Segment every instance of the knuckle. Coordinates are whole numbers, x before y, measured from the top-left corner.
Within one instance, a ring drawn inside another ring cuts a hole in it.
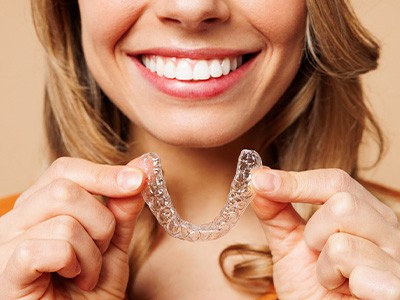
[[[334,190],[339,192],[341,191],[345,191],[349,190],[350,184],[352,180],[351,176],[348,173],[341,169],[331,169],[331,179],[330,181]]]
[[[14,251],[14,259],[17,266],[32,266],[32,265],[35,261],[35,252],[32,246],[32,242],[28,240],[25,240],[18,244]]]
[[[331,235],[328,239],[325,247],[327,256],[331,262],[336,263],[340,262],[343,258],[347,257],[352,251],[352,245],[351,241],[347,235],[345,234],[340,233],[336,233],[336,234]]]
[[[337,193],[328,200],[326,204],[328,206],[331,216],[336,219],[341,219],[353,214],[357,208],[357,200],[352,194],[345,192],[340,192],[338,193]]]
[[[66,240],[71,240],[75,238],[79,233],[80,229],[80,225],[77,220],[76,220],[72,217],[64,215],[52,219],[51,222],[51,226],[50,224],[51,229],[55,235]]]
[[[69,200],[78,198],[81,193],[81,188],[75,183],[71,181],[66,179],[61,178],[55,180],[50,183],[49,188],[49,193],[51,197],[58,201],[69,201]]]
[[[302,193],[301,188],[299,183],[298,174],[295,172],[288,172],[288,173],[290,177],[290,193],[293,200],[296,200],[301,198],[302,197]]]
[[[68,157],[59,157],[61,158],[57,158],[51,165],[49,169],[50,169],[52,173],[59,176],[63,176],[67,171],[71,162],[72,158]]]

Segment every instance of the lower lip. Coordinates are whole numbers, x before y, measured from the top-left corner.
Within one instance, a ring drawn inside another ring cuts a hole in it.
[[[234,86],[245,76],[246,72],[250,69],[255,57],[253,57],[236,70],[227,75],[216,78],[211,78],[207,80],[191,81],[184,81],[162,77],[159,76],[148,69],[141,63],[137,57],[131,57],[133,61],[137,66],[144,78],[158,90],[168,95],[178,98],[191,100],[200,99],[205,99],[214,97],[224,93]]]

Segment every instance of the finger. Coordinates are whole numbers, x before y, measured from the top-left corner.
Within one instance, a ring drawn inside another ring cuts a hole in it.
[[[43,290],[43,286],[47,286],[50,279],[47,273],[56,272],[62,276],[68,278],[72,278],[80,274],[81,268],[72,246],[68,242],[60,240],[47,240],[33,239],[31,240],[26,240],[20,243],[13,253],[0,279],[2,290],[6,287],[10,293],[4,292],[9,296],[11,292],[16,298],[24,296],[27,294],[34,294],[39,291]],[[15,293],[22,293],[25,295],[19,295]]]
[[[304,226],[305,222],[294,209],[291,203],[287,202],[280,202],[269,199],[265,192],[260,192],[260,188],[269,190],[274,188],[276,177],[270,173],[270,169],[266,167],[254,171],[252,178],[253,182],[257,177],[257,182],[253,186],[256,192],[255,197],[251,203],[254,211],[261,222],[268,244],[274,259],[276,261],[291,251],[296,244],[303,236]],[[289,238],[290,242],[285,242]]]
[[[25,201],[21,201],[19,205],[7,215],[0,219],[0,235],[9,239],[14,237],[17,233],[57,215],[70,215],[77,219],[85,228],[97,243],[101,251],[104,252],[108,245],[115,227],[115,220],[113,215],[89,193],[76,182],[63,178],[58,178],[34,193]],[[119,172],[119,184],[124,185],[131,186],[132,181],[136,181],[135,176],[131,177],[131,170],[139,170],[139,159],[135,159],[127,166],[128,170],[124,169]],[[141,175],[141,186],[130,194],[136,195],[144,184],[142,171],[140,171]],[[73,159],[65,161],[71,161],[74,166],[77,162]],[[1,228],[7,228],[7,231],[1,230]],[[85,163],[93,164],[85,161]],[[65,169],[70,169],[66,166]],[[126,178],[120,178],[125,176]],[[22,203],[24,207],[21,207]]]
[[[69,216],[61,215],[63,216],[58,216],[39,224],[20,235],[14,243],[18,243],[22,240],[28,239],[53,240],[61,240],[66,242],[73,247],[72,248],[80,264],[81,270],[80,274],[76,277],[75,281],[82,290],[90,290],[94,288],[98,280],[102,264],[102,256],[100,251],[90,236],[77,220]]]
[[[267,240],[269,247],[274,258],[274,260],[278,260],[292,250],[296,243],[302,238],[305,224],[305,222],[298,214],[290,203],[281,203],[275,202],[263,197],[256,195],[252,203],[253,209],[260,221]],[[286,242],[291,239],[291,242]]]
[[[62,178],[76,183],[91,193],[101,195],[112,197],[125,197],[129,195],[133,195],[139,193],[144,179],[144,174],[140,169],[129,166],[112,166],[93,163],[83,159],[63,157],[56,160],[31,188],[21,195],[21,197],[17,200],[16,205],[17,206],[36,192],[56,180]]]
[[[372,267],[366,266],[360,266],[355,268],[351,274],[349,281],[350,289],[353,295],[360,299],[373,300],[378,299],[395,300],[400,299],[400,278],[392,273],[387,271],[380,270]]]
[[[371,241],[344,233],[336,233],[329,238],[320,255],[317,262],[317,275],[319,281],[326,289],[333,290],[343,285],[347,279],[351,277],[353,270],[359,266],[367,266],[384,271],[390,272],[400,278],[400,265],[390,256]]]
[[[400,234],[399,229],[390,223],[379,213],[362,199],[359,199],[349,193],[341,192],[332,196],[309,220],[305,228],[305,241],[310,248],[321,251],[330,236],[338,232],[348,233],[369,240],[377,245],[395,259],[400,262]]]
[[[263,226],[272,254],[278,259],[286,254],[293,249],[294,245],[303,238],[302,233],[304,226],[304,222],[296,212],[290,203],[292,202],[316,204],[322,204],[339,191],[346,191],[360,199],[364,199],[370,205],[385,217],[387,221],[393,224],[397,224],[397,218],[391,209],[381,203],[371,195],[360,185],[344,172],[337,169],[332,169],[316,170],[300,172],[289,172],[273,170],[264,167],[254,171],[252,175],[252,183],[256,196],[252,203],[254,209]]]
[[[137,195],[139,196],[135,196],[124,198],[118,198],[120,199],[112,198],[108,199],[107,206],[114,216],[116,221],[115,231],[112,240],[112,244],[127,254],[130,243],[132,239],[133,233],[136,223],[136,221],[144,205],[144,202],[141,196]],[[140,162],[136,160],[129,163],[130,166],[137,167]]]
[[[64,179],[58,179],[34,194],[25,202],[0,219],[1,234],[4,241],[12,239],[21,233],[38,224],[60,215],[66,215],[75,218],[85,229],[98,246],[103,253],[107,248],[114,232],[116,222],[113,214],[101,203],[92,195],[75,183]]]
[[[365,201],[385,217],[390,223],[397,224],[398,221],[396,216],[391,209],[375,198],[364,188],[344,171],[337,169],[325,169],[297,172],[290,172],[260,168],[253,173],[252,180],[253,187],[258,194],[273,201],[281,203],[297,202],[301,203],[322,204],[331,197],[338,192],[347,192]],[[271,211],[271,215],[274,215],[275,211]]]

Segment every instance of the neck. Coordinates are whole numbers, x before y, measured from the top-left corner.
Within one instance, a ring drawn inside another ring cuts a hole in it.
[[[134,139],[134,146],[133,153],[134,157],[138,156],[146,152],[154,152],[158,154],[161,160],[162,166],[168,189],[175,207],[182,218],[198,225],[209,222],[218,214],[226,200],[235,171],[237,162],[240,152],[243,148],[255,148],[252,142],[251,134],[243,136],[229,144],[223,146],[212,148],[188,148],[167,144],[153,137],[143,130],[135,127],[133,131]]]

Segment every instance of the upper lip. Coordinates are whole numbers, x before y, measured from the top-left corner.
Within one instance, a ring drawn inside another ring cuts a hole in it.
[[[142,50],[138,51],[130,52],[127,55],[137,57],[141,55],[154,55],[166,57],[186,58],[191,59],[209,59],[231,57],[240,56],[248,54],[253,54],[261,50],[239,50],[235,49],[215,48],[186,49],[178,48],[153,48],[149,49]]]

